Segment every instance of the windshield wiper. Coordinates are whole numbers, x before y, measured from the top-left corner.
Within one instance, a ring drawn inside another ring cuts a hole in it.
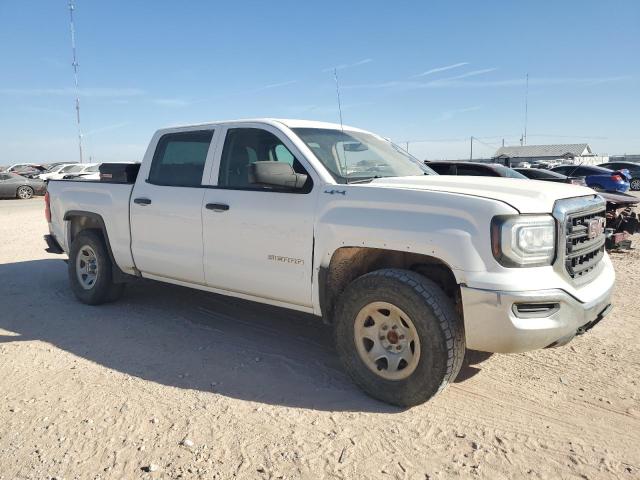
[[[346,177],[347,184],[351,184],[364,183],[370,182],[374,179],[380,178],[384,178],[381,176],[375,176],[371,177],[357,178],[353,180],[348,179],[350,177]]]

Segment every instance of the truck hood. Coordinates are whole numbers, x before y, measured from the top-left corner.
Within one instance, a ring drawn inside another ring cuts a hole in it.
[[[426,175],[421,176],[380,178],[362,186],[444,192],[488,198],[509,204],[521,213],[548,213],[552,212],[554,204],[559,199],[592,195],[596,194],[592,189],[575,185],[541,181],[498,177]]]

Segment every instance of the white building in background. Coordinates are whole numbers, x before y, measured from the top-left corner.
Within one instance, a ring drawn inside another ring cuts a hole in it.
[[[591,165],[595,165],[609,161],[608,155],[598,155],[593,153],[590,147],[586,142],[579,144],[534,145],[500,147],[495,154],[492,160],[509,166],[516,167],[525,162],[533,165],[537,163],[549,163],[554,164],[566,163]]]

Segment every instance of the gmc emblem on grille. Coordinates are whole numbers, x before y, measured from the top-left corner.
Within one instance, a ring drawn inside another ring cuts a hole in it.
[[[604,233],[605,225],[605,219],[601,217],[596,218],[588,220],[588,238],[592,239],[598,237]]]

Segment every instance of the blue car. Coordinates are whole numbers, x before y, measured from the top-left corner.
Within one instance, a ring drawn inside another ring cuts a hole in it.
[[[584,177],[587,186],[597,191],[606,191],[623,193],[629,190],[631,177],[629,171],[625,169],[615,171],[606,168],[590,165],[561,165],[550,170],[565,175],[575,177]]]

